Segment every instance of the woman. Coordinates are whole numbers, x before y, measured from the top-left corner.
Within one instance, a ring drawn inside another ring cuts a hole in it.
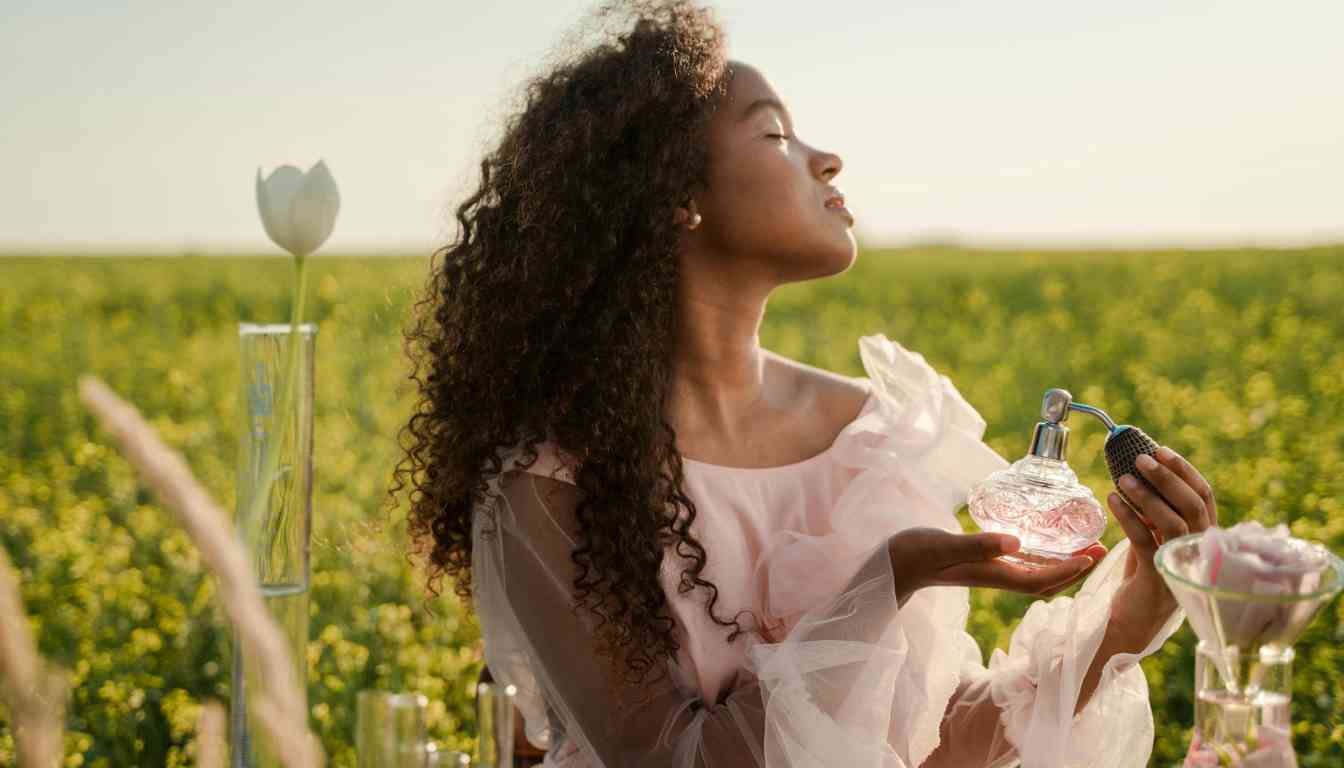
[[[1017,545],[1010,536],[961,533],[954,514],[972,484],[1007,463],[980,441],[986,422],[922,357],[879,335],[860,342],[867,377],[854,379],[811,368],[761,348],[757,333],[769,295],[778,285],[845,272],[857,255],[848,211],[833,204],[841,159],[798,136],[782,98],[754,67],[725,59],[723,36],[709,13],[686,2],[632,2],[602,9],[600,18],[624,22],[614,40],[585,50],[528,84],[526,103],[481,166],[481,186],[457,211],[462,234],[437,260],[415,329],[421,406],[408,425],[411,442],[399,476],[413,483],[411,528],[438,576],[447,573],[480,616],[486,659],[496,678],[516,685],[529,741],[547,748],[548,766],[980,766],[1023,760],[1027,764],[1145,765],[1152,741],[1152,716],[1138,659],[1158,649],[1183,618],[1151,563],[1160,541],[1214,524],[1216,511],[1210,487],[1192,466],[1168,450],[1145,473],[1165,498],[1130,490],[1138,515],[1112,495],[1108,504],[1128,536],[1091,574],[1078,598],[1032,604],[1007,655],[997,650],[987,669],[965,628],[970,585],[1050,596],[1088,574],[1107,550],[1099,545],[1045,570],[1023,570],[997,558]]]

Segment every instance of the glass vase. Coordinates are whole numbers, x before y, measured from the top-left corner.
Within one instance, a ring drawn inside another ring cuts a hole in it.
[[[1295,655],[1293,645],[1322,608],[1344,589],[1344,561],[1317,543],[1297,541],[1320,554],[1319,571],[1288,559],[1258,558],[1258,564],[1250,568],[1243,562],[1227,565],[1231,557],[1209,555],[1201,546],[1208,531],[1168,540],[1155,552],[1154,564],[1183,610],[1198,639],[1195,658],[1194,727],[1184,766],[1295,766],[1296,758],[1291,739],[1292,666]]]
[[[239,324],[241,378],[239,447],[236,492],[236,525],[269,611],[285,637],[299,691],[306,701],[306,661],[309,626],[309,548],[311,524],[315,324],[301,324],[297,335],[291,333],[291,324]],[[259,666],[256,659],[246,658],[235,630],[233,648],[230,743],[232,768],[268,768],[282,765],[252,710],[250,692],[258,683]],[[297,352],[290,346],[297,340]]]

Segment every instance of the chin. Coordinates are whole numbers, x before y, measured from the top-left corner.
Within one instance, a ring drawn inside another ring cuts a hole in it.
[[[794,250],[786,264],[781,264],[784,276],[782,282],[787,283],[823,278],[840,274],[848,270],[856,260],[858,248],[851,230],[845,229],[843,233],[829,232],[825,238],[808,238],[809,247]]]
[[[833,247],[827,251],[823,266],[826,271],[820,276],[828,276],[842,273],[848,270],[856,260],[857,254],[857,244],[850,230],[846,230],[843,244],[838,247]]]
[[[800,265],[792,271],[796,274],[782,282],[795,282],[825,278],[840,274],[848,270],[855,260],[856,254],[856,249],[852,248],[847,249],[841,248],[837,250],[833,245],[830,249],[813,251],[814,257],[809,259],[806,264]]]

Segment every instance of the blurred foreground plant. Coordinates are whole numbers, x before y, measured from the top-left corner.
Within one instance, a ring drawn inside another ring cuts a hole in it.
[[[0,548],[0,691],[9,708],[17,741],[18,763],[23,768],[55,768],[61,755],[62,731],[61,718],[63,709],[65,685],[64,676],[57,671],[47,669],[38,655],[19,592],[18,579],[3,548]]]
[[[127,460],[138,469],[166,506],[173,510],[201,553],[218,582],[220,597],[248,653],[258,659],[263,669],[265,682],[254,703],[285,765],[294,768],[316,768],[324,762],[317,740],[308,730],[304,698],[292,674],[293,667],[281,632],[265,608],[262,596],[242,546],[227,526],[227,516],[195,479],[181,457],[164,444],[134,408],[120,399],[95,377],[82,376],[78,385],[81,400],[116,438]]]

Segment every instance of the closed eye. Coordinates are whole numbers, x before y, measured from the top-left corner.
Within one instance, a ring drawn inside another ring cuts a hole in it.
[[[770,137],[787,139],[792,138],[788,136],[781,134],[767,134],[767,137]]]

